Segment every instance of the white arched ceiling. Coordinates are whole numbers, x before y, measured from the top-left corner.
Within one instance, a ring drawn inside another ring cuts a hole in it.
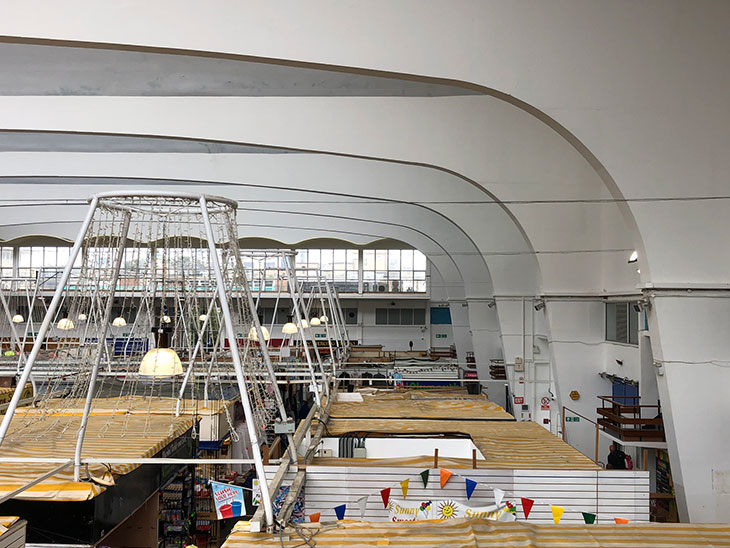
[[[246,202],[260,200],[254,207],[272,209],[289,208],[314,215],[337,215],[408,226],[439,242],[440,249],[430,249],[430,259],[448,254],[459,267],[467,298],[490,297],[495,293],[487,266],[500,271],[500,284],[519,282],[530,291],[536,290],[536,267],[522,236],[501,209],[493,204],[484,204],[486,214],[481,218],[449,217],[429,202],[442,200],[447,189],[450,197],[464,201],[477,200],[481,194],[474,186],[441,171],[415,166],[322,155],[302,154],[273,155],[265,154],[210,155],[190,154],[132,154],[6,153],[0,168],[0,183],[15,189],[20,177],[34,177],[36,183],[55,180],[64,185],[70,184],[69,178],[98,185],[108,178],[128,187],[149,178],[152,184],[196,184],[189,181],[201,181],[222,186],[214,191]],[[428,203],[423,205],[408,203],[416,196]],[[280,239],[284,241],[298,241],[297,233]],[[91,189],[82,187],[75,194],[80,198]],[[491,255],[481,256],[480,246],[490,250]],[[285,189],[300,190],[298,194],[288,195]],[[337,226],[337,222],[330,220],[328,226]]]
[[[473,219],[477,226],[487,216],[510,224],[509,215],[501,214],[491,195],[504,199],[524,236],[518,240],[479,248],[486,254],[536,250],[542,274],[542,288],[515,287],[514,267],[504,277],[511,285],[503,289],[505,294],[587,292],[633,289],[638,280],[625,265],[635,239],[615,204],[602,202],[612,198],[593,169],[564,139],[528,114],[490,96],[417,99],[409,98],[163,98],[55,97],[6,98],[0,106],[0,128],[8,130],[49,130],[180,137],[188,139],[260,144],[437,166],[458,175],[483,193],[454,203],[451,188],[458,177],[453,177],[436,200],[447,215],[466,223]],[[418,197],[417,187],[407,186],[411,201]],[[612,280],[615,287],[606,287],[606,280]]]
[[[725,195],[728,159],[730,114],[725,107],[730,75],[724,68],[728,53],[725,31],[730,20],[726,3],[707,0],[689,6],[681,0],[635,3],[574,0],[560,4],[495,0],[432,3],[427,10],[416,0],[395,3],[375,2],[334,6],[327,2],[272,4],[264,6],[242,2],[211,10],[208,5],[186,5],[184,11],[172,0],[156,2],[154,7],[132,2],[108,7],[86,0],[49,6],[39,2],[9,2],[0,21],[0,35],[18,38],[124,44],[133,47],[259,57],[352,68],[430,77],[441,82],[460,82],[481,90],[497,90],[551,124],[585,154],[616,198],[642,199],[674,195],[688,198]],[[696,246],[697,227],[709,215],[725,213],[727,203],[691,201],[680,204],[638,200],[627,204],[641,231],[654,282],[668,282],[686,279],[721,282],[730,276],[730,253],[718,260],[710,250],[728,246],[724,236],[703,234],[706,246]],[[681,227],[672,247],[662,245],[665,233]],[[689,142],[699,153],[688,156],[678,154]],[[69,10],[83,12],[85,17],[68,17]],[[714,258],[714,269],[700,267]],[[647,277],[649,264],[643,263],[643,275]]]

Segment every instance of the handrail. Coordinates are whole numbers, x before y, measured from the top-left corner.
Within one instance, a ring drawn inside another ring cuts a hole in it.
[[[659,408],[662,406],[659,404],[628,404],[621,402],[615,400],[618,399],[626,399],[639,400],[641,396],[597,396],[598,399],[605,402],[608,402],[614,405],[622,407],[639,408]]]
[[[598,464],[599,454],[599,427],[598,423],[574,410],[571,409],[564,405],[562,406],[561,421],[561,427],[562,425],[561,433],[563,441],[565,441],[565,412],[566,410],[577,416],[582,418],[595,425],[595,455],[594,462]]]

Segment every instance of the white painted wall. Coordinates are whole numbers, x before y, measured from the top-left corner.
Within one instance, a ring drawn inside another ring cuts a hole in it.
[[[426,438],[403,438],[393,437],[383,438],[369,437],[364,440],[368,458],[392,458],[405,457],[432,456],[437,447],[439,451],[439,457],[448,458],[457,458],[472,459],[472,450],[476,449],[478,459],[484,459],[483,455],[470,439]],[[323,438],[319,448],[333,450],[333,457],[339,457],[339,438]]]

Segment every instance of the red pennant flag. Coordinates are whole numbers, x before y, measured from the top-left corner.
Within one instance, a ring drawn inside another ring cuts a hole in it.
[[[390,497],[391,488],[387,488],[380,491],[381,497],[385,508],[387,508],[389,499]]]
[[[320,520],[321,513],[314,513],[309,516],[310,520],[310,522],[314,523],[318,523]]]
[[[614,520],[616,524],[628,524],[629,522],[629,520],[624,518],[619,518],[615,517]]]
[[[534,500],[527,498],[522,497],[524,498],[521,498],[521,503],[525,519],[528,519],[529,515],[534,503]]]
[[[440,469],[440,485],[442,489],[448,481],[452,475],[453,473],[450,471],[444,468]]]

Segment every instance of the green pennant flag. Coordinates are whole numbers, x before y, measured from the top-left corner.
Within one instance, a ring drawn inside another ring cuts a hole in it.
[[[582,512],[583,519],[586,524],[593,524],[595,523],[596,515],[591,513]]]
[[[426,488],[428,482],[430,470],[428,469],[427,469],[420,473],[421,478],[423,482],[424,488]]]

